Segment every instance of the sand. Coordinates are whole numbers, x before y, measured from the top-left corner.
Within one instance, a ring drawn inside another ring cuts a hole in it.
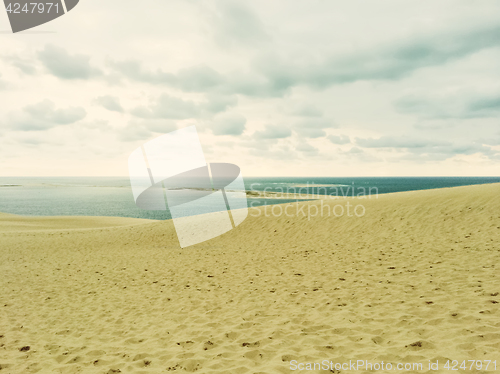
[[[290,361],[347,363],[351,360],[392,363],[423,363],[423,369],[391,372],[451,372],[442,368],[447,360],[496,360],[500,371],[500,185],[485,185],[382,195],[377,199],[349,201],[366,207],[365,216],[264,217],[264,207],[252,209],[250,217],[237,228],[213,240],[183,249],[179,248],[172,222],[100,217],[29,218],[0,214],[0,373],[167,373],[171,372],[226,373],[290,373]],[[300,202],[291,208],[344,204],[349,200]],[[428,360],[439,362],[440,371],[428,370]],[[455,372],[485,372],[461,369]]]

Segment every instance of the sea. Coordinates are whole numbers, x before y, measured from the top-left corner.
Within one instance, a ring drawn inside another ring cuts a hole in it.
[[[32,216],[114,216],[161,220],[171,219],[170,210],[144,210],[136,206],[128,177],[0,177],[0,212]],[[374,195],[416,190],[422,190],[460,186],[494,183],[500,183],[500,177],[246,177],[244,188],[248,191],[263,191],[275,193],[279,195],[283,193],[314,194],[337,196],[347,196]],[[252,207],[298,201],[294,199],[274,198],[250,198],[246,199],[247,206]],[[180,215],[185,216],[196,214],[187,209]],[[214,211],[220,210],[220,203],[208,209]],[[245,196],[240,194],[242,201],[239,203],[245,204]]]

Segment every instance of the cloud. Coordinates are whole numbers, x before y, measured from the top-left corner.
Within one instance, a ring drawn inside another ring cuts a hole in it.
[[[2,76],[1,72],[0,74],[0,90],[3,90],[7,88],[8,87],[8,83],[4,80],[1,78]]]
[[[484,25],[478,28],[460,32],[423,35],[396,41],[349,53],[339,54],[326,53],[322,56],[306,56],[280,55],[278,51],[264,50],[251,64],[249,72],[238,72],[223,74],[206,65],[201,65],[181,70],[176,74],[165,72],[160,69],[150,70],[143,68],[139,61],[113,62],[112,67],[130,79],[151,84],[172,86],[185,91],[199,92],[214,91],[221,93],[263,97],[279,97],[290,91],[293,87],[304,85],[320,89],[339,84],[351,83],[364,80],[399,80],[422,68],[438,66],[463,58],[479,51],[499,45],[500,27],[496,25]],[[234,25],[230,23],[221,22],[219,26],[226,36],[232,40],[257,40],[256,35],[262,35],[258,28],[245,28],[245,21]],[[244,12],[239,4],[228,3],[221,8],[223,14],[235,12],[232,19],[237,20]],[[320,116],[319,112],[307,109],[298,115],[303,116]],[[243,31],[229,32],[233,28]]]
[[[223,76],[213,69],[205,65],[202,65],[180,70],[174,78],[173,85],[185,91],[192,91],[197,92],[212,89],[221,85],[224,80]]]
[[[500,92],[487,94],[483,93],[474,93],[472,89],[436,95],[420,94],[412,94],[406,95],[398,99],[394,104],[397,111],[401,113],[417,115],[420,119],[463,119],[482,118],[497,117],[500,113]]]
[[[29,75],[34,75],[37,71],[35,66],[33,62],[14,55],[11,55],[7,56],[3,56],[3,58],[2,59],[9,63],[13,66],[22,71],[24,74]]]
[[[269,40],[270,38],[268,34],[265,30],[265,26],[256,13],[254,12],[244,3],[237,1],[226,0],[217,2],[217,7],[210,17],[210,22],[214,32],[214,37],[218,44],[224,47],[237,45],[247,47],[250,45],[257,45]]]
[[[130,123],[120,131],[116,133],[119,140],[126,142],[131,142],[149,139],[153,136],[153,132],[141,125],[135,124],[130,124]]]
[[[127,60],[119,62],[115,61],[108,62],[110,66],[128,78],[136,81],[153,84],[163,84],[172,85],[176,81],[176,77],[172,74],[163,72],[160,68],[155,71],[150,71],[143,68],[141,62],[137,60]]]
[[[324,129],[329,128],[337,127],[332,121],[325,118],[307,118],[309,119],[300,120],[294,124],[294,130],[298,135],[309,138],[317,138],[322,137],[327,135]]]
[[[198,117],[200,110],[197,104],[188,100],[184,100],[164,94],[162,94],[155,103],[148,107],[146,106],[140,106],[131,110],[131,112],[134,116],[145,119],[153,119],[157,118],[168,119],[186,119]]]
[[[119,98],[113,96],[107,95],[105,96],[100,96],[95,99],[94,102],[108,110],[117,112],[122,113],[124,112],[124,108],[122,107],[120,103]]]
[[[407,137],[402,136],[400,137],[383,136],[379,138],[356,138],[356,142],[359,146],[367,148],[425,148],[441,146],[448,146],[452,143],[445,141],[435,141],[427,139],[418,139],[409,136]]]
[[[308,154],[309,155],[314,155],[318,154],[318,149],[305,142],[301,142],[303,143],[299,143],[295,148],[297,151]]]
[[[270,86],[281,85],[284,92],[294,86],[302,84],[320,88],[324,88],[337,84],[351,83],[362,80],[398,80],[422,68],[442,65],[450,61],[456,60],[485,49],[498,46],[500,37],[500,26],[492,24],[473,30],[465,30],[460,33],[432,34],[409,38],[368,49],[342,55],[337,54],[322,58],[313,57],[309,60],[297,59],[290,56],[280,56],[275,52],[263,55],[255,62],[255,69],[268,78]],[[300,64],[293,61],[300,60]]]
[[[45,130],[62,125],[68,125],[76,122],[86,117],[86,112],[84,108],[80,107],[69,107],[65,109],[56,109],[54,103],[47,99],[36,104],[26,106],[17,112],[10,113],[8,116],[9,125],[12,130],[23,131],[38,131]]]
[[[290,147],[286,146],[270,148],[268,147],[256,148],[252,148],[249,150],[249,154],[259,159],[266,160],[273,160],[282,161],[286,160],[287,162],[297,159],[297,153],[293,151]]]
[[[246,118],[240,114],[234,113],[224,113],[215,118],[211,126],[212,132],[216,135],[240,135],[244,132],[246,123]]]
[[[268,150],[279,143],[279,139],[263,139],[252,137],[245,137],[236,145],[239,147],[243,147],[253,149],[263,150]]]
[[[292,112],[293,115],[305,117],[322,117],[323,113],[320,109],[315,106],[311,105],[305,105],[301,106]]]
[[[357,147],[353,147],[346,152],[348,154],[360,154],[365,152],[361,149]]]
[[[318,89],[322,89],[335,85],[363,81],[383,80],[396,81],[408,76],[418,69],[440,66],[449,62],[458,60],[480,51],[499,46],[500,28],[497,24],[485,24],[473,29],[465,29],[461,31],[421,34],[416,36],[401,38],[382,44],[373,43],[372,47],[358,48],[352,52],[334,53],[324,48],[317,54],[298,54],[291,49],[282,48],[261,48],[255,58],[249,58],[249,66],[237,70],[223,69],[220,65],[217,70],[203,62],[174,72],[168,72],[158,68],[145,67],[139,60],[113,61],[108,63],[111,68],[129,80],[155,85],[162,85],[188,92],[216,93],[228,95],[238,94],[255,97],[281,97],[295,87],[303,85]],[[246,46],[253,41],[269,39],[268,34],[258,16],[239,2],[223,1],[218,3],[211,17],[217,38],[225,40],[225,45],[236,43]],[[49,45],[39,54],[43,62],[52,73],[65,79],[86,78],[100,72],[91,67],[87,56],[79,55],[70,56],[65,50]],[[296,116],[321,117],[321,111],[312,107],[298,110]]]
[[[173,73],[165,72],[161,69],[152,70],[144,67],[140,61],[136,60],[128,60],[124,61],[112,61],[108,63],[113,69],[131,80],[154,85],[162,85],[180,89],[187,92],[202,92],[213,89],[223,84],[225,78],[219,73],[212,68],[205,65],[200,65],[182,69],[175,74]]]
[[[10,137],[11,141],[18,146],[20,145],[25,146],[32,148],[37,148],[41,145],[58,146],[64,145],[64,141],[55,137],[50,134],[44,134],[29,132],[19,132],[14,134]]]
[[[238,102],[237,96],[233,95],[226,95],[214,93],[208,93],[206,96],[206,103],[202,105],[202,109],[206,112],[210,114],[214,114],[225,111],[230,108],[236,106]]]
[[[341,145],[348,144],[350,143],[350,139],[348,136],[344,135],[337,136],[335,135],[330,135],[327,137],[329,141],[330,140],[331,143]]]
[[[113,131],[114,129],[110,126],[109,121],[100,119],[94,119],[96,120],[82,121],[78,124],[79,129],[80,128],[85,128],[90,130],[109,131]]]
[[[157,119],[151,119],[153,120],[131,121],[130,123],[145,127],[152,132],[157,133],[167,133],[173,131],[177,129],[177,125],[176,121],[171,120]]]
[[[497,157],[498,152],[482,144],[475,142],[455,142],[424,139],[416,139],[412,137],[396,137],[385,136],[378,138],[366,138],[364,139],[356,138],[356,143],[360,146],[366,148],[385,148],[405,151],[412,155],[414,160],[417,155],[419,160],[444,160],[460,154],[463,155],[470,155],[480,153],[492,158]]]
[[[58,78],[70,80],[73,79],[87,79],[103,74],[100,70],[91,66],[90,63],[90,57],[80,54],[70,55],[65,49],[49,44],[47,44],[44,49],[38,52],[38,58],[49,72]]]
[[[480,114],[482,116],[497,115],[500,111],[500,93],[493,96],[488,97],[484,97],[474,98],[469,101],[467,109],[471,112]]]
[[[259,139],[280,139],[290,137],[292,133],[291,129],[285,126],[273,125],[266,125],[264,130],[262,131],[256,131],[253,135],[254,138]]]
[[[125,127],[118,130],[118,138],[123,141],[130,142],[148,139],[159,133],[163,134],[168,133],[177,129],[177,125],[174,121],[153,119],[154,120],[131,120]]]
[[[196,102],[189,100],[185,100],[165,94],[160,95],[150,106],[139,106],[129,111],[136,117],[146,119],[174,119],[211,118],[216,114],[226,111],[228,109],[237,105],[238,100],[235,95],[227,95],[215,93],[209,93],[205,95],[205,100],[200,102]]]
[[[129,60],[125,61],[113,61],[108,64],[117,73],[132,81],[154,85],[164,86],[181,90],[187,92],[193,92],[214,93],[228,96],[239,94],[256,97],[279,97],[289,90],[292,81],[282,82],[278,80],[271,81],[265,76],[259,73],[253,72],[243,72],[239,71],[222,74],[215,70],[207,66],[196,66],[179,70],[177,73],[164,72],[162,69],[149,69],[144,67],[140,61],[136,60]]]
[[[449,129],[449,131],[453,131],[451,129],[457,125],[456,121],[450,121],[446,119],[441,119],[437,118],[439,119],[421,119],[412,126],[416,129],[423,130],[430,130]]]

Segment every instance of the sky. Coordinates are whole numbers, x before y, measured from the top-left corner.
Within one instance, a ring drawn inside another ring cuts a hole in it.
[[[71,12],[49,23],[13,35],[5,11],[0,12],[0,176],[127,176],[129,155],[148,140],[183,127],[196,125],[207,162],[230,162],[238,165],[246,176],[500,176],[500,2],[460,0],[301,1],[291,0],[276,1],[148,0],[138,2],[82,0]]]

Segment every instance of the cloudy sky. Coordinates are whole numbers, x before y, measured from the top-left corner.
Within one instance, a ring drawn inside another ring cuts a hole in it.
[[[379,176],[500,175],[500,2],[460,0],[300,1],[276,1],[148,0],[139,2],[82,0],[74,10],[59,19],[26,32],[11,34],[6,12],[0,11],[0,176],[75,176],[79,175],[126,176],[128,155],[143,143],[169,131],[196,124],[208,162],[231,162],[239,165],[246,176]]]

